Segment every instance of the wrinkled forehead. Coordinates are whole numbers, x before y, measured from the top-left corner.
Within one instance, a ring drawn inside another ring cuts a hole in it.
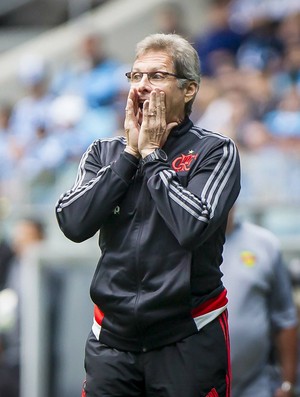
[[[172,56],[165,51],[149,50],[138,55],[134,62],[133,67],[135,69],[142,70],[143,67],[147,67],[150,70],[173,70],[173,60]]]

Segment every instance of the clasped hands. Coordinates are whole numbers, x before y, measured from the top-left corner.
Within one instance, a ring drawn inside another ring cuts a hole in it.
[[[166,123],[166,106],[165,93],[157,88],[151,91],[149,98],[144,100],[138,93],[137,89],[131,88],[128,95],[126,107],[126,114],[124,124],[125,134],[127,141],[125,151],[133,155],[138,158],[142,157],[143,158],[158,148],[161,148],[165,143],[172,128],[179,124],[176,122]]]

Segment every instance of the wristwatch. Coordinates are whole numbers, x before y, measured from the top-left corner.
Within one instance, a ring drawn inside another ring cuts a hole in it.
[[[151,153],[143,158],[142,163],[142,165],[146,164],[146,163],[158,160],[165,162],[169,161],[167,155],[162,149],[158,148]]]

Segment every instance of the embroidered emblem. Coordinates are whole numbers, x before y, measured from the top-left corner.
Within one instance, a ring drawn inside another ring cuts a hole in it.
[[[119,215],[120,213],[120,207],[118,206],[116,206],[113,212],[115,216],[116,215]]]
[[[190,169],[192,161],[196,160],[198,156],[198,154],[192,154],[195,152],[192,150],[190,150],[188,154],[182,154],[173,161],[172,164],[173,169],[177,172],[182,172],[187,171]]]
[[[253,267],[256,263],[256,257],[254,253],[250,251],[242,251],[240,255],[241,260],[245,266],[246,265],[248,267]]]

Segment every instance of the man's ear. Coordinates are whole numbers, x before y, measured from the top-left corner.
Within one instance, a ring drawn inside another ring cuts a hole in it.
[[[190,81],[185,88],[185,103],[187,103],[196,96],[197,92],[199,88],[199,84],[198,84],[194,81]]]

